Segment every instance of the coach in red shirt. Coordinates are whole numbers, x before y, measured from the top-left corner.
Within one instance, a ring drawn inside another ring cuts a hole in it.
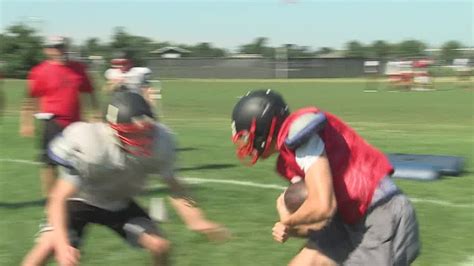
[[[67,55],[67,39],[60,36],[56,36],[48,38],[43,51],[48,59],[44,61],[31,69],[28,78],[28,95],[22,107],[20,127],[20,135],[25,136],[33,136],[34,128],[33,113],[38,102],[40,113],[35,114],[37,118],[44,121],[41,143],[41,154],[42,160],[45,164],[40,173],[43,192],[46,197],[56,178],[56,171],[54,163],[48,157],[46,151],[49,142],[68,125],[81,119],[80,93],[90,93],[91,99],[92,107],[97,108],[96,100],[93,93],[94,89],[86,73],[85,66],[78,62],[68,60]],[[37,97],[37,102],[32,99]]]

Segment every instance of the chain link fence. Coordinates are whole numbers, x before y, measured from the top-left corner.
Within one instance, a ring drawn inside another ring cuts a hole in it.
[[[259,58],[184,58],[174,59],[154,58],[147,60],[148,66],[154,73],[154,78],[170,79],[179,78],[228,79],[263,79],[286,78],[325,78],[356,77],[364,75],[364,59],[352,58],[303,58],[283,60]]]

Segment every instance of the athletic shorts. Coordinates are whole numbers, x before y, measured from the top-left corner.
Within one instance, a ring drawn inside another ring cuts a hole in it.
[[[163,235],[145,211],[132,200],[127,208],[117,211],[111,211],[96,207],[79,200],[70,200],[67,202],[68,222],[68,230],[69,240],[72,246],[79,248],[80,246],[88,224],[97,224],[105,226],[112,230],[116,233],[132,246],[139,247],[138,239],[142,233],[146,233],[156,235],[163,237]],[[46,224],[40,229],[40,233],[53,230],[51,226]]]
[[[390,265],[408,265],[415,260],[419,253],[420,247],[418,225],[415,212],[408,198],[400,192],[388,198],[383,200],[372,207],[361,221],[355,224],[351,225],[344,223],[340,216],[336,215],[330,223],[324,228],[320,230],[311,232],[305,248],[316,249],[339,264],[346,265],[375,265],[379,266]]]
[[[49,165],[58,165],[54,161],[49,158],[47,152],[49,143],[59,134],[63,131],[64,128],[53,119],[49,120],[45,120],[43,123],[43,132],[40,145],[40,158],[41,162],[42,162]]]

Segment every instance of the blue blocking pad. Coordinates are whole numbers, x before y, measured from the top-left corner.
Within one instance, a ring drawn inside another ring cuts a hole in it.
[[[420,163],[416,163],[408,162],[410,163],[402,162],[392,163],[395,169],[395,170],[392,176],[393,178],[418,180],[425,181],[431,181],[436,180],[440,178],[440,174],[435,167],[432,166],[432,165]]]
[[[434,155],[405,154],[397,153],[395,154],[388,154],[388,157],[391,163],[395,166],[399,165],[402,166],[406,166],[411,164],[416,165],[422,164],[431,166],[442,175],[453,176],[459,176],[463,172],[464,162],[464,158],[456,156]]]

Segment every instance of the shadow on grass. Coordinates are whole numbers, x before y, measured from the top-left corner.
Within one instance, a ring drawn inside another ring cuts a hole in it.
[[[205,165],[200,165],[189,167],[184,167],[178,168],[178,171],[184,171],[201,170],[212,170],[221,169],[232,168],[238,166],[235,164],[203,164]]]
[[[179,152],[188,151],[192,151],[199,150],[198,148],[190,147],[184,147],[182,148],[177,148],[176,150]]]
[[[46,200],[44,199],[39,199],[37,200],[26,201],[18,202],[0,202],[0,208],[7,209],[15,209],[31,207],[37,207],[44,206],[46,202]]]

